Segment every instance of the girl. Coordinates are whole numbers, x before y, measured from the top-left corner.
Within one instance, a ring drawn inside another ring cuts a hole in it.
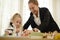
[[[16,13],[12,18],[8,28],[5,30],[5,35],[8,36],[22,36],[20,35],[21,33],[21,29],[20,31],[22,20],[20,14]]]

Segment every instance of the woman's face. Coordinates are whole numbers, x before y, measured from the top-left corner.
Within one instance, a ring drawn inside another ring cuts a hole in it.
[[[38,5],[31,3],[29,3],[29,7],[30,11],[34,14],[37,14],[38,12]]]
[[[21,18],[17,16],[17,17],[14,18],[13,23],[16,27],[20,27],[21,23]]]

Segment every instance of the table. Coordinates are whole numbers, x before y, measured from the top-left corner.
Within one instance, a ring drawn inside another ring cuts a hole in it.
[[[22,37],[22,36],[21,37],[0,37],[0,40],[60,40],[60,33],[57,33],[56,37],[55,37],[56,39],[38,38],[36,39],[35,37],[28,36],[28,37]],[[35,36],[39,36],[39,35],[42,36],[42,34],[41,33],[33,33],[33,34],[31,34],[33,36],[35,35]],[[33,35],[33,34],[35,34]],[[57,39],[57,38],[59,38]]]
[[[25,37],[0,37],[0,40],[55,40],[53,39],[33,39]]]

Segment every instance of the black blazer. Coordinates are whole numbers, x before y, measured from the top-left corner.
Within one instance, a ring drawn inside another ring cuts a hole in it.
[[[23,30],[28,28],[30,24],[32,28],[37,28],[42,32],[52,32],[56,30],[59,31],[59,29],[56,23],[53,19],[48,9],[46,8],[39,8],[40,17],[41,23],[39,26],[34,22],[34,18],[32,13],[31,11],[30,16],[28,20],[23,27]]]

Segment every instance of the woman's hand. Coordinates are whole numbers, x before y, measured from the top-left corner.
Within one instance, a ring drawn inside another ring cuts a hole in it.
[[[34,31],[30,30],[24,30],[22,36],[29,36],[27,35],[32,34],[30,33]]]
[[[33,31],[36,32],[40,32],[40,30],[36,28],[34,28]]]

